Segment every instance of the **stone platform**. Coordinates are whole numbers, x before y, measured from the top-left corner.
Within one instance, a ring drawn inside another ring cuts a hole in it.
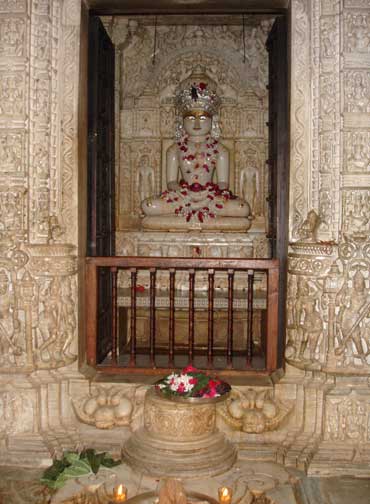
[[[146,394],[144,406],[144,426],[135,432],[123,447],[123,453],[126,461],[134,470],[155,476],[167,476],[193,478],[216,475],[225,472],[231,468],[236,459],[237,453],[235,448],[216,427],[216,401],[198,400],[194,402],[176,402],[159,396],[152,388]]]
[[[362,479],[347,477],[317,478],[307,477],[298,471],[286,468],[274,463],[244,461],[240,459],[231,470],[222,475],[209,478],[184,481],[185,491],[201,492],[217,500],[217,489],[222,486],[230,486],[233,490],[233,504],[255,504],[259,502],[267,504],[329,504],[368,504],[370,492],[370,478]],[[93,481],[91,476],[85,476],[75,480],[70,480],[65,487],[53,494],[38,482],[43,472],[39,469],[32,469],[0,467],[0,502],[8,504],[58,504],[73,502],[73,497],[86,487],[90,487]],[[149,491],[155,491],[158,487],[158,480],[133,471],[126,464],[114,468],[109,478],[99,472],[95,482],[98,488],[91,501],[97,504],[106,504],[106,498],[99,499],[98,495],[106,493],[99,489],[105,485],[109,488],[120,481],[128,487],[128,498]],[[86,498],[81,498],[81,502],[91,502]]]

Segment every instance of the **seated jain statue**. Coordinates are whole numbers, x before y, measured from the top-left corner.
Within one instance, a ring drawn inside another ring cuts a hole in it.
[[[147,198],[141,203],[145,216],[142,223],[144,228],[162,230],[210,230],[245,231],[250,228],[251,221],[249,204],[236,196],[229,190],[229,152],[218,140],[218,123],[216,114],[220,101],[216,93],[216,85],[202,73],[194,73],[181,85],[176,97],[176,104],[179,121],[176,134],[177,142],[168,149],[166,158],[167,168],[167,189],[160,194],[158,198]]]

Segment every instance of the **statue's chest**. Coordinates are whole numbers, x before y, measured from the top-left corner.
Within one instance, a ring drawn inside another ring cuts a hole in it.
[[[181,145],[180,143],[179,156],[180,165],[184,174],[189,173],[197,172],[211,174],[216,166],[218,151],[214,143],[212,142],[207,144]]]

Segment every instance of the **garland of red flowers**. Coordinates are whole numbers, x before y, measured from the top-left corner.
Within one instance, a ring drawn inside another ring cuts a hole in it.
[[[217,148],[218,140],[215,139],[207,135],[206,140],[206,152],[201,154],[205,162],[202,163],[196,162],[194,169],[202,168],[210,174],[210,167],[208,163],[210,163],[214,169],[216,165],[216,157],[219,152]],[[189,150],[189,145],[188,136],[185,135],[178,143],[179,149],[183,160],[194,161],[197,157],[192,153],[186,154]]]
[[[223,208],[225,202],[237,198],[229,189],[221,190],[217,184],[210,182],[204,185],[197,183],[189,184],[184,181],[180,181],[180,189],[176,191],[165,191],[161,193],[161,198],[166,200],[167,204],[179,204],[173,208],[175,215],[184,217],[187,222],[196,217],[200,223],[209,218],[215,218],[219,210]],[[192,209],[192,203],[191,192],[200,192],[205,191],[204,199],[206,202],[200,209]]]

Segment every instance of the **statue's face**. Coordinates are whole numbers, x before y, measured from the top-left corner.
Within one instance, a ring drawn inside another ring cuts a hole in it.
[[[193,111],[185,115],[183,121],[183,125],[186,132],[189,136],[203,136],[209,134],[211,130],[212,126],[212,119],[210,115],[203,111]]]

